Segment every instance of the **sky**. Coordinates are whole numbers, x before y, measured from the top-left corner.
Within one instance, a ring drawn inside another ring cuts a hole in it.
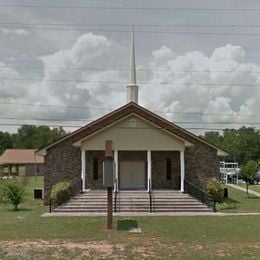
[[[155,0],[129,1],[109,0],[103,1],[73,0],[0,0],[0,131],[16,132],[20,124],[37,124],[71,126],[64,129],[71,131],[121,106],[126,104],[126,87],[128,83],[131,27],[135,27],[137,82],[139,86],[139,104],[167,119],[197,134],[213,129],[238,128],[244,125],[260,129],[260,1],[229,0],[210,1],[195,0],[178,1],[172,0],[153,1]]]

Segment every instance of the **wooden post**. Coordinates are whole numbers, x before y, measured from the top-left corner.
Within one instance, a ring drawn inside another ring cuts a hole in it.
[[[112,197],[113,187],[107,187],[107,229],[112,229],[113,221],[113,199]],[[111,140],[107,140],[105,144],[105,157],[107,158],[111,158],[113,157],[112,148],[112,142]]]
[[[110,187],[107,187],[107,229],[112,229],[113,221],[113,213],[112,202],[113,204],[112,195],[112,189],[114,188]]]

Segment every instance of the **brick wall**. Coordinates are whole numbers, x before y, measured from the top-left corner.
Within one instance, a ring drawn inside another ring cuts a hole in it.
[[[79,148],[72,146],[72,140],[70,139],[58,144],[49,149],[47,154],[45,157],[45,161],[44,166],[45,170],[44,175],[44,193],[45,203],[48,203],[49,198],[52,186],[53,185],[61,181],[67,180],[70,181],[76,181],[80,180],[81,176],[81,153]]]
[[[179,190],[180,188],[180,153],[177,151],[153,151],[152,154],[152,188],[155,189],[175,189]],[[166,162],[167,158],[171,160],[171,179],[167,181],[166,168]]]
[[[86,188],[89,189],[105,189],[105,187],[103,185],[103,162],[105,158],[105,152],[103,151],[87,151],[86,154]],[[96,158],[98,159],[98,179],[94,179],[93,176],[93,159]]]
[[[219,160],[217,156],[217,151],[214,149],[202,143],[196,142],[194,146],[190,147],[185,150],[185,175],[186,179],[194,184],[204,188],[207,184],[208,180],[214,177],[218,177],[219,173]]]

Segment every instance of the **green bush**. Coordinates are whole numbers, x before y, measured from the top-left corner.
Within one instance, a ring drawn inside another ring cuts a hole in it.
[[[1,186],[1,190],[3,197],[4,200],[10,203],[14,206],[14,210],[16,210],[18,209],[18,205],[23,202],[25,194],[25,189],[26,183],[24,179],[20,179],[15,178],[3,181],[2,180]]]
[[[72,192],[72,188],[70,183],[66,181],[63,181],[58,183],[52,187],[51,196],[52,199],[56,201],[54,202],[59,205],[66,202],[70,199]]]
[[[223,200],[224,190],[220,181],[215,178],[213,178],[208,182],[206,190],[207,192],[211,197],[213,201],[214,205],[214,211],[216,211],[216,203],[221,202]]]

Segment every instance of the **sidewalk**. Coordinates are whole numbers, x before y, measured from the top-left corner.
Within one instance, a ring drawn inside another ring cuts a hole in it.
[[[246,188],[240,187],[236,185],[232,184],[226,184],[229,186],[238,190],[246,192]],[[255,191],[251,191],[253,190],[248,189],[248,193],[257,197],[260,197],[260,193]]]
[[[184,216],[188,217],[195,216],[210,216],[215,217],[236,216],[256,216],[256,215],[260,216],[260,213],[229,213],[215,212],[217,213],[211,212],[204,212],[206,213],[199,212],[201,213],[195,212],[175,212],[153,213],[149,213],[142,212],[138,213],[114,213],[113,216],[118,217],[145,217],[172,216],[180,216],[184,217]],[[106,217],[106,213],[71,213],[67,212],[69,213],[45,213],[40,216],[42,217]]]

